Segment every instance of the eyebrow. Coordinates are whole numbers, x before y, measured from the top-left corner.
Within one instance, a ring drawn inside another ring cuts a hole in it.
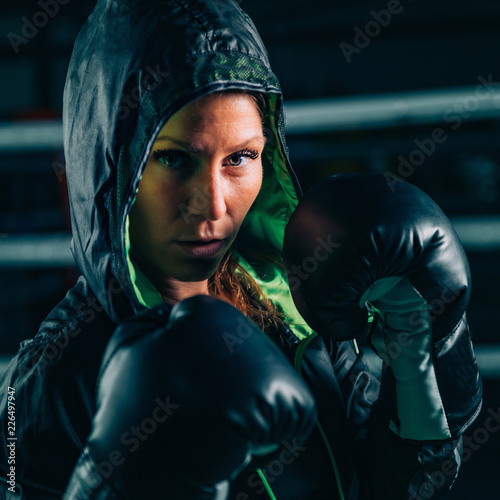
[[[167,140],[192,152],[196,153],[200,153],[201,151],[200,149],[188,142],[180,140],[165,134],[159,134],[156,140]],[[230,149],[237,150],[243,148],[250,143],[255,140],[260,140],[264,139],[264,146],[267,141],[267,137],[263,135],[257,135],[247,139],[242,143]]]

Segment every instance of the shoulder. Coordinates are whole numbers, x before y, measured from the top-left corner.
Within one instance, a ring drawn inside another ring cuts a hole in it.
[[[15,359],[19,369],[24,375],[35,374],[43,377],[47,368],[58,370],[65,366],[73,373],[80,367],[84,367],[90,372],[93,366],[98,369],[103,350],[112,333],[116,326],[106,313],[84,279],[80,278],[76,285],[68,291],[65,297],[48,315],[42,323],[36,336],[21,343]],[[70,360],[72,365],[67,365]]]
[[[20,482],[28,485],[48,485],[63,488],[80,453],[84,446],[95,410],[95,388],[104,349],[116,326],[107,315],[82,277],[65,297],[49,314],[42,324],[36,336],[21,343],[18,352],[11,361],[2,378],[2,391],[0,395],[0,420],[5,421],[7,386],[14,389],[16,408],[16,432],[17,442],[22,451],[17,458]],[[4,432],[7,426],[2,426],[0,441],[6,442]]]

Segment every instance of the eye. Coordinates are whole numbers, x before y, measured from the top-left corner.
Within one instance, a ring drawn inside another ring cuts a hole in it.
[[[247,165],[250,161],[258,158],[259,154],[256,150],[243,150],[233,154],[227,158],[227,163],[229,166],[236,167],[243,166]]]
[[[188,167],[190,164],[190,157],[186,153],[182,151],[172,150],[155,150],[152,155],[154,159],[166,166],[174,169],[178,169]]]

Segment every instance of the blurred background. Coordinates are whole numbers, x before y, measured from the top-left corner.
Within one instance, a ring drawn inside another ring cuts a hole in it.
[[[496,337],[500,320],[500,111],[500,2],[493,0],[425,0],[351,1],[295,0],[241,0],[240,5],[253,18],[269,51],[272,66],[282,84],[287,112],[287,137],[292,163],[305,190],[320,179],[338,172],[377,172],[412,182],[433,197],[453,222],[469,256],[473,280],[469,317],[485,387],[484,408],[473,426],[466,434],[463,469],[450,498],[454,500],[499,499],[498,484],[500,429],[500,344]],[[0,370],[18,347],[19,342],[36,334],[38,325],[78,277],[69,249],[69,223],[62,144],[61,113],[65,74],[75,38],[96,0],[18,0],[0,3],[0,275]]]

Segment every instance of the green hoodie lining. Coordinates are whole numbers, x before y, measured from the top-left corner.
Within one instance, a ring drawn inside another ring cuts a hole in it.
[[[134,288],[134,291],[139,302],[144,306],[150,308],[162,302],[162,298],[160,294],[132,259],[130,255],[130,250],[129,217],[127,216],[126,220],[125,235],[127,254],[127,262],[131,280]]]

